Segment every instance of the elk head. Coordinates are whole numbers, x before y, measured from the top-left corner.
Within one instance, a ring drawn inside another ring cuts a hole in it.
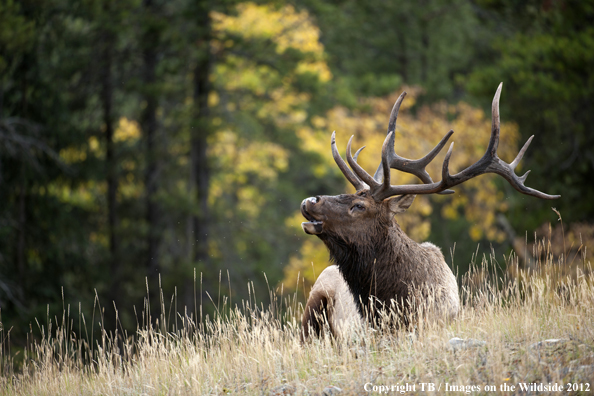
[[[387,135],[382,147],[382,156],[381,163],[373,176],[367,173],[357,162],[358,155],[365,146],[361,148],[352,156],[351,146],[353,137],[347,143],[347,159],[350,169],[337,151],[334,132],[331,139],[331,149],[336,163],[344,175],[357,190],[356,194],[347,194],[335,196],[318,196],[305,199],[301,205],[302,214],[308,221],[302,223],[302,227],[307,234],[314,234],[323,239],[327,237],[336,237],[348,243],[356,241],[365,243],[381,236],[385,229],[391,225],[395,214],[405,211],[412,203],[416,194],[449,194],[454,192],[450,188],[482,174],[489,173],[499,174],[521,193],[545,199],[559,199],[560,195],[549,195],[524,185],[529,171],[520,177],[515,174],[514,170],[526,151],[534,136],[530,137],[518,154],[514,161],[508,164],[497,156],[500,128],[499,102],[502,87],[500,83],[492,103],[492,128],[490,141],[485,154],[474,164],[454,175],[449,174],[449,163],[455,143],[451,143],[442,165],[442,179],[435,183],[425,169],[446,144],[452,133],[451,129],[434,148],[423,158],[415,160],[406,159],[396,154],[394,148],[394,135],[398,111],[407,92],[402,93],[395,103],[390,116]],[[402,185],[390,185],[390,169],[395,169],[417,176],[424,184]]]
[[[347,194],[335,196],[318,196],[305,199],[302,203],[301,210],[304,217],[310,221],[301,224],[306,233],[315,235],[330,234],[340,238],[350,243],[354,243],[355,239],[361,242],[369,242],[378,236],[378,232],[390,226],[395,214],[403,212],[413,203],[415,195],[405,195],[389,198],[382,201],[376,201],[368,189],[363,189],[354,194]]]

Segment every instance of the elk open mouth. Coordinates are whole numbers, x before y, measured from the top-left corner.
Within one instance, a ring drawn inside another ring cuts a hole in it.
[[[323,227],[323,222],[314,218],[307,210],[306,205],[306,200],[302,201],[301,209],[302,215],[309,221],[301,223],[302,227],[305,233],[313,235],[321,234]]]

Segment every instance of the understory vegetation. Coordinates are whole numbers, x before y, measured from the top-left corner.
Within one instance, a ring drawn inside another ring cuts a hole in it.
[[[561,251],[574,251],[570,256],[556,255],[550,241],[543,239],[532,244],[530,259],[524,262],[513,255],[500,262],[493,256],[475,257],[469,271],[461,277],[460,288],[463,305],[459,317],[450,324],[434,324],[422,321],[411,331],[365,328],[343,343],[328,338],[316,339],[303,345],[300,340],[300,317],[302,310],[296,294],[284,295],[281,289],[270,291],[270,301],[233,301],[224,296],[212,296],[211,301],[197,301],[196,312],[176,312],[176,297],[160,295],[161,311],[157,320],[152,320],[150,312],[137,312],[138,328],[134,334],[104,330],[99,300],[92,318],[73,312],[74,308],[66,305],[58,317],[48,311],[46,319],[31,328],[26,349],[18,352],[11,351],[9,324],[0,323],[2,336],[0,389],[2,394],[21,395],[68,394],[101,395],[113,394],[156,395],[191,394],[362,394],[376,386],[409,386],[409,393],[425,394],[433,384],[441,389],[463,386],[477,393],[519,393],[519,384],[574,386],[575,394],[588,394],[594,384],[594,276],[583,245]],[[212,317],[203,314],[203,304],[213,304],[217,313]],[[80,322],[83,334],[74,333],[74,321]],[[497,392],[486,392],[486,386],[494,386]],[[200,276],[194,282],[200,288]]]

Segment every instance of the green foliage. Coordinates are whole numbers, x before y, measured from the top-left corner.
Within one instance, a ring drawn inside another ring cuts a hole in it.
[[[594,214],[594,191],[589,180],[594,170],[594,135],[591,130],[594,123],[593,113],[589,111],[594,93],[594,28],[591,24],[594,8],[590,2],[570,1],[561,3],[553,2],[547,5],[536,2],[517,3],[511,2],[497,2],[486,4],[496,18],[512,17],[505,26],[510,30],[496,37],[493,43],[493,51],[488,65],[477,67],[468,80],[467,85],[470,91],[483,98],[496,81],[506,81],[507,88],[502,101],[504,115],[517,121],[524,140],[534,134],[535,138],[526,158],[526,168],[533,170],[528,182],[538,189],[544,189],[553,194],[561,194],[563,198],[554,204],[569,222],[581,220],[592,221]],[[550,217],[550,202],[530,202],[530,211],[524,212],[527,201],[514,202],[515,214],[511,217],[516,228],[534,228]]]
[[[2,15],[2,37],[7,37],[9,27],[29,41],[16,49],[2,42],[3,58],[12,74],[4,74],[0,92],[1,193],[7,205],[2,209],[0,227],[1,307],[5,318],[23,324],[42,314],[46,303],[61,304],[61,286],[67,302],[82,302],[85,312],[92,306],[95,288],[99,296],[120,306],[119,319],[126,329],[134,325],[133,305],[142,306],[146,276],[151,290],[180,288],[181,301],[193,311],[191,278],[195,268],[203,274],[205,289],[216,295],[220,272],[235,268],[229,287],[241,297],[247,297],[246,282],[253,281],[264,296],[266,269],[274,286],[297,239],[292,229],[284,226],[284,218],[291,215],[303,195],[313,195],[318,183],[304,164],[314,164],[320,160],[303,150],[292,131],[325,106],[324,84],[332,77],[326,65],[317,30],[305,12],[298,13],[291,7],[225,4],[215,11],[190,2],[128,2],[90,1],[75,4],[66,0],[44,3],[40,10],[3,2]],[[207,261],[196,262],[192,253],[195,242],[190,219],[202,212],[191,180],[190,149],[194,128],[208,128],[208,165],[211,176],[208,188],[209,233]],[[206,50],[213,54],[207,118],[195,115],[194,72]],[[211,42],[207,46],[192,40],[204,32],[193,20],[206,12],[212,22]],[[155,129],[152,151],[148,151],[148,107],[154,106]],[[156,257],[147,258],[151,234],[157,238]],[[156,206],[159,216],[149,222],[146,213],[150,201]],[[156,190],[147,190],[147,177],[153,165]],[[163,279],[158,285],[150,259],[154,260]],[[155,60],[150,71],[146,61],[152,52]],[[105,304],[108,314],[114,304]],[[150,296],[158,304],[159,295]]]
[[[10,70],[9,66],[14,66],[16,58],[20,57],[30,49],[35,37],[35,22],[22,15],[22,11],[19,3],[9,0],[4,2],[0,3],[0,24],[4,27],[0,32],[0,73],[4,76],[14,70]],[[3,77],[4,82],[9,79]]]
[[[474,54],[473,41],[479,27],[470,2],[464,0],[448,1],[439,0],[407,1],[370,1],[362,2],[353,0],[335,1],[304,0],[304,5],[310,9],[316,17],[322,32],[322,40],[326,47],[332,69],[341,79],[340,83],[348,85],[355,95],[382,96],[391,93],[399,80],[408,85],[420,85],[426,89],[427,99],[434,100],[451,96],[455,87],[455,75],[469,71]]]

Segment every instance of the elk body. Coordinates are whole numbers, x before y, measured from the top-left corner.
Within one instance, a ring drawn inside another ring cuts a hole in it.
[[[397,322],[407,325],[421,310],[435,318],[450,319],[457,315],[460,305],[456,279],[439,248],[430,243],[417,243],[408,237],[398,225],[394,216],[408,210],[417,194],[448,194],[454,192],[448,188],[485,173],[496,173],[503,177],[516,189],[522,193],[546,199],[559,198],[525,186],[524,182],[529,172],[518,178],[514,170],[524,154],[533,137],[528,140],[512,163],[508,164],[497,157],[500,128],[499,101],[502,85],[500,84],[493,100],[491,138],[486,152],[480,160],[455,175],[449,174],[449,162],[453,148],[451,144],[443,162],[441,180],[434,183],[425,169],[445,145],[453,131],[449,131],[433,150],[421,159],[411,160],[398,156],[394,150],[394,133],[398,112],[405,93],[400,96],[393,107],[388,127],[388,134],[383,144],[381,163],[373,177],[357,164],[357,158],[362,148],[353,157],[351,153],[352,136],[347,146],[348,167],[337,151],[334,132],[331,139],[333,157],[341,171],[357,190],[355,194],[310,197],[302,201],[301,212],[307,221],[301,224],[304,231],[321,239],[329,250],[331,261],[335,264],[322,273],[312,288],[302,320],[303,334],[307,339],[311,331],[319,335],[326,319],[333,334],[338,335],[337,324],[350,320],[356,322],[364,319],[376,324],[388,310],[395,316]],[[390,168],[413,174],[421,180],[422,184],[394,186],[390,182]]]
[[[342,338],[360,324],[360,316],[352,294],[349,288],[336,265],[330,265],[323,271],[317,279],[310,293],[310,297],[307,302],[305,311],[315,315],[315,320],[311,320],[310,315],[304,315],[302,324],[305,338],[308,338],[311,330],[317,335],[323,334],[324,325],[323,321],[327,322],[330,332],[337,338]]]

